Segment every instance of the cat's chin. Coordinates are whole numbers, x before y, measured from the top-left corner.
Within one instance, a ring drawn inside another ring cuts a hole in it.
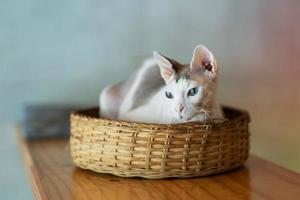
[[[187,122],[192,121],[193,117],[188,117],[180,116],[182,117],[177,117],[176,119],[172,120],[177,123],[183,123]]]

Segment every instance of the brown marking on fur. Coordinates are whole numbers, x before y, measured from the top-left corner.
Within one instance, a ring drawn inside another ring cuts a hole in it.
[[[176,77],[182,77],[186,76],[186,77],[190,76],[190,69],[188,65],[176,64],[178,65],[174,65],[171,67],[173,67],[176,73]]]
[[[176,73],[178,73],[183,69],[185,65],[180,64],[179,62],[173,59],[167,57],[161,54],[164,58],[165,58],[172,64],[172,68],[174,69]]]

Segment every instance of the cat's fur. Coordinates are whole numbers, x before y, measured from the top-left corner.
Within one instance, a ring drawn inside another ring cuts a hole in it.
[[[128,79],[117,84],[106,87],[100,95],[99,103],[101,110],[100,115],[105,118],[127,120],[154,123],[181,123],[191,121],[204,121],[208,119],[222,118],[222,112],[216,101],[216,95],[218,80],[218,67],[216,61],[212,53],[203,45],[198,45],[194,51],[192,61],[187,65],[183,65],[176,61],[166,57],[156,52],[153,52],[153,59],[148,60],[134,73]]]

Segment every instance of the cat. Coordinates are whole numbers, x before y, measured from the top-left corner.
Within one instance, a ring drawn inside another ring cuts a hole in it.
[[[143,65],[126,80],[113,85],[107,86],[101,93],[99,98],[100,116],[104,118],[151,123],[167,124],[197,121],[202,122],[206,120],[223,118],[223,114],[219,105],[216,101],[216,94],[218,82],[218,68],[216,60],[211,51],[203,45],[198,45],[194,50],[191,62],[184,65],[155,51],[153,53],[153,58],[145,61]]]

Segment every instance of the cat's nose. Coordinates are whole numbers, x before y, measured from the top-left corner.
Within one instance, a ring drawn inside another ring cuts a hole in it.
[[[182,112],[183,108],[183,107],[182,105],[179,109],[179,112]]]
[[[184,109],[183,105],[179,105],[177,109],[176,110],[176,111],[179,115],[183,110]]]

